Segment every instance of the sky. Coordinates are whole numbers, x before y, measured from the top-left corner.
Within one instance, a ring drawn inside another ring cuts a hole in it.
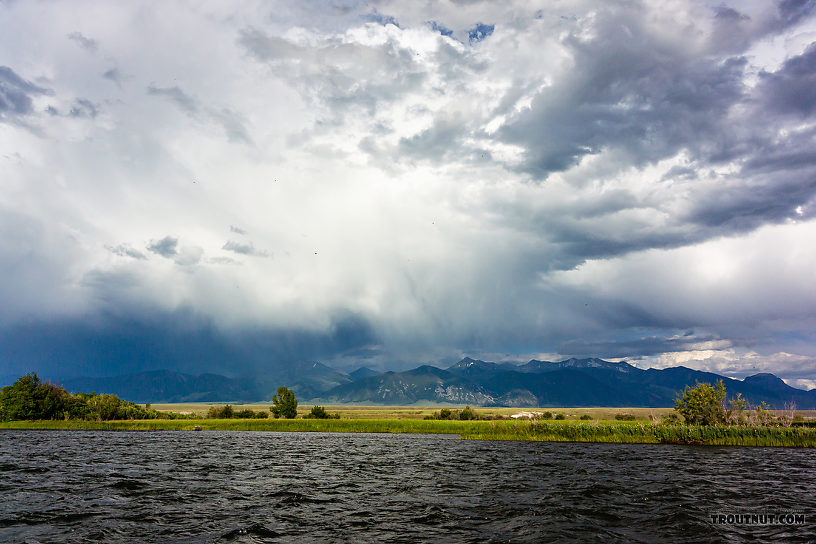
[[[771,371],[798,388],[816,388],[816,8],[813,1],[431,2],[160,2],[0,1],[0,378],[37,370],[41,377],[106,376],[163,368],[191,373],[254,374],[294,361],[315,360],[340,369],[406,369],[425,363],[447,366],[466,355],[492,361],[594,357],[627,361],[641,368],[683,365],[736,377]]]

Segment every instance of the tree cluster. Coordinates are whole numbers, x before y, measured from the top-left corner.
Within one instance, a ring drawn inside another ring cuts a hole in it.
[[[184,417],[180,414],[161,412],[120,399],[115,395],[109,394],[83,393],[71,394],[62,387],[40,380],[36,373],[30,373],[19,378],[13,385],[4,387],[0,392],[0,421],[25,420],[69,420],[73,419],[95,421],[141,419],[174,419]]]
[[[463,410],[452,410],[447,408],[443,408],[439,411],[429,416],[425,416],[425,419],[434,420],[474,420],[485,419],[485,417],[481,416],[474,411],[470,406],[466,406]]]

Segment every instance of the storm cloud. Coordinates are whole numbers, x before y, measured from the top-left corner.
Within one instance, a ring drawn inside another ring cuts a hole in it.
[[[27,2],[0,5],[0,267],[3,271],[0,337],[11,348],[0,354],[0,376],[45,368],[62,375],[107,374],[150,368],[244,372],[310,358],[350,370],[360,363],[395,369],[471,356],[506,360],[590,356],[625,359],[644,367],[683,364],[743,377],[757,371],[775,372],[793,384],[809,386],[816,371],[816,300],[813,289],[816,229],[816,21],[813,2],[570,3],[489,2],[341,4],[169,5],[158,14],[140,2],[94,6],[56,1],[45,16]]]

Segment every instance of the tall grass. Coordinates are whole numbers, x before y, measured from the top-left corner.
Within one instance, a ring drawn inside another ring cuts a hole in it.
[[[715,427],[680,425],[660,425],[637,423],[624,423],[548,421],[480,421],[396,419],[355,419],[323,420],[315,419],[273,420],[202,419],[198,420],[145,420],[98,422],[76,421],[20,421],[0,423],[0,429],[66,429],[146,431],[157,430],[191,430],[198,425],[204,430],[303,432],[391,433],[451,434],[460,435],[463,439],[578,442],[697,444],[706,445],[816,447],[816,429],[797,427]]]
[[[250,431],[306,432],[343,432],[396,433],[462,434],[476,430],[480,427],[486,427],[491,422],[485,421],[446,421],[403,419],[329,419],[325,420],[319,419],[245,419],[201,419],[197,420],[144,420],[97,422],[75,421],[20,421],[0,423],[0,429],[77,429],[100,430],[192,430],[196,425],[205,430]]]
[[[585,442],[639,443],[697,444],[706,445],[771,446],[800,447],[816,447],[816,429],[775,427],[724,427],[614,423],[509,422],[504,425],[492,425],[485,429],[463,434],[462,438],[489,440],[562,441]]]

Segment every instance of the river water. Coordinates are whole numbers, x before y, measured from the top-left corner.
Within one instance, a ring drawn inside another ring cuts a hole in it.
[[[0,542],[148,542],[165,543],[234,542],[609,542],[816,541],[816,451],[803,449],[465,441],[446,436],[243,432],[146,432],[0,431]],[[750,518],[740,523],[713,523],[711,515],[805,514],[805,523],[760,525]]]

